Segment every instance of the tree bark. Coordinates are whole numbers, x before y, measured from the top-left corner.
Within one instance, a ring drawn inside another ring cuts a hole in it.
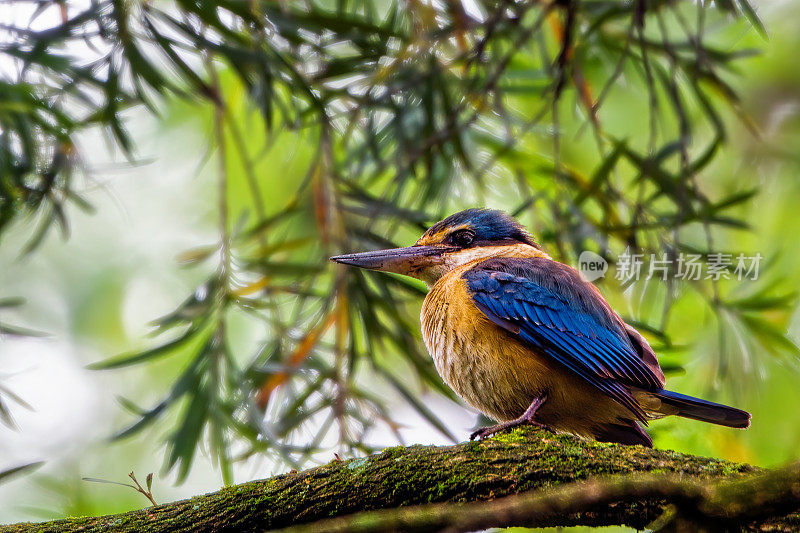
[[[81,531],[182,532],[262,531],[292,526],[304,531],[472,530],[497,525],[626,525],[641,529],[657,519],[674,530],[687,522],[766,530],[798,530],[800,521],[792,512],[800,508],[800,467],[767,473],[753,466],[681,454],[676,452],[586,441],[525,427],[488,440],[441,447],[431,446],[392,447],[369,457],[332,462],[327,465],[225,488],[218,492],[122,514],[0,526],[0,533]],[[487,504],[465,504],[495,500]]]

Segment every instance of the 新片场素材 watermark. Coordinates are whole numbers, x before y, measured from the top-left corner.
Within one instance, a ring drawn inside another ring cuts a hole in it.
[[[633,253],[628,249],[617,257],[614,279],[625,282],[654,279],[709,280],[735,279],[740,281],[758,279],[763,256],[759,253],[753,255],[725,253],[694,254],[681,252],[677,254]],[[594,281],[605,276],[609,267],[607,259],[594,252],[584,250],[578,258],[578,270],[586,281]]]

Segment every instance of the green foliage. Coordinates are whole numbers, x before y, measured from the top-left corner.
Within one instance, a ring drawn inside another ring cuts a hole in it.
[[[33,470],[41,466],[42,462],[37,462],[33,463],[30,463],[18,466],[1,471],[0,472],[0,483],[18,474]]]
[[[125,483],[97,478],[83,478],[84,481],[99,483],[116,485],[130,488],[141,494],[149,500],[152,505],[158,505],[155,500],[152,493],[153,472],[146,475],[146,488],[141,486],[141,485],[136,478],[134,472],[130,472],[128,476],[133,482],[133,484],[129,483]]]
[[[457,208],[517,198],[513,210],[558,258],[571,262],[583,250],[594,250],[611,259],[628,246],[646,253],[716,253],[714,237],[749,227],[736,210],[752,200],[757,188],[717,191],[703,184],[704,173],[727,141],[726,116],[745,119],[734,84],[737,62],[752,52],[732,45],[731,28],[765,30],[746,0],[706,2],[567,0],[548,2],[479,1],[482,16],[468,14],[461,3],[381,2],[370,0],[287,2],[225,0],[164,3],[96,0],[82,12],[64,6],[62,23],[42,31],[19,26],[0,52],[20,65],[19,74],[0,86],[0,237],[14,219],[37,214],[41,220],[31,250],[54,224],[67,228],[66,203],[86,206],[73,189],[79,132],[103,127],[123,152],[133,158],[134,142],[126,130],[123,112],[134,105],[158,113],[178,98],[209,119],[218,169],[219,243],[183,254],[186,264],[213,263],[213,274],[173,312],[154,322],[160,339],[154,348],[101,361],[94,368],[110,369],[179,357],[186,364],[160,402],[147,410],[122,400],[137,420],[118,436],[129,436],[172,414],[176,422],[167,436],[166,467],[186,477],[197,449],[205,441],[229,483],[233,461],[263,452],[297,466],[333,437],[346,452],[366,452],[365,435],[378,422],[397,430],[385,398],[374,385],[375,378],[402,398],[437,430],[453,438],[419,396],[421,386],[451,397],[418,340],[415,306],[426,290],[406,279],[331,266],[326,259],[334,253],[405,244],[429,224]],[[684,286],[717,317],[718,327],[743,332],[751,349],[784,354],[797,351],[783,333],[793,297],[782,295],[780,286],[748,287],[748,295],[731,294],[732,284],[703,279]],[[266,148],[288,137],[303,149],[299,170],[284,179],[260,180]],[[669,317],[674,293],[647,284],[633,288],[664,303],[660,311],[637,322],[667,349],[672,347]],[[238,320],[253,320],[262,325],[266,337],[251,354],[234,351],[231,329]],[[300,431],[313,421],[318,433],[309,442]],[[742,347],[720,347],[729,359]]]

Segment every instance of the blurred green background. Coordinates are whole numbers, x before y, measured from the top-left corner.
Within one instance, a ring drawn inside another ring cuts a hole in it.
[[[265,129],[265,111],[236,68],[220,60],[216,86],[225,97],[225,118],[209,101],[164,91],[153,114],[134,104],[119,113],[136,148],[130,158],[108,128],[92,127],[71,136],[81,160],[72,185],[94,209],[88,212],[68,203],[69,239],[50,231],[32,253],[25,253],[43,215],[34,209],[5,224],[0,247],[0,298],[25,298],[25,304],[0,309],[0,323],[42,331],[44,336],[0,334],[0,394],[17,427],[0,426],[0,470],[33,461],[46,461],[40,469],[0,485],[0,523],[122,511],[147,504],[131,489],[80,480],[84,477],[123,481],[131,470],[141,479],[155,471],[154,494],[159,503],[214,490],[224,482],[240,482],[332,458],[334,452],[350,456],[395,442],[448,443],[448,433],[463,441],[477,417],[445,392],[427,367],[403,348],[420,351],[417,317],[422,287],[336,270],[324,258],[345,248],[411,243],[436,216],[479,204],[517,212],[550,251],[572,265],[581,249],[593,249],[612,259],[630,244],[612,229],[595,227],[566,245],[559,236],[577,231],[539,193],[561,206],[575,199],[569,179],[549,181],[554,171],[596,176],[601,163],[587,112],[580,112],[581,77],[571,76],[563,111],[541,124],[508,127],[519,142],[507,151],[485,130],[506,127],[489,115],[463,138],[484,174],[465,167],[456,147],[425,159],[407,176],[378,168],[405,164],[396,152],[413,152],[414,114],[406,118],[411,141],[375,146],[376,159],[362,158],[374,172],[361,181],[343,128],[336,126],[333,140],[293,103],[288,87],[275,87],[275,125]],[[623,288],[609,276],[597,284],[622,316],[650,326],[670,373],[669,389],[733,404],[753,413],[752,428],[740,431],[671,418],[651,424],[656,447],[771,466],[797,459],[800,424],[797,356],[791,343],[800,331],[793,294],[800,281],[800,253],[792,246],[800,232],[800,71],[797,67],[799,5],[788,1],[754,3],[770,37],[764,40],[745,18],[710,13],[703,29],[718,51],[756,50],[721,70],[725,83],[708,91],[723,103],[724,142],[695,176],[705,194],[719,201],[737,192],[747,196],[723,215],[745,223],[714,226],[712,248],[766,256],[758,282],[691,287],[642,281]],[[536,88],[555,76],[533,50],[521,49],[503,74],[502,95],[486,105],[524,118],[535,116],[545,98]],[[623,78],[599,108],[605,137],[646,146],[649,96],[643,85]],[[163,344],[174,331],[151,339],[153,319],[168,317],[161,325],[192,328],[195,313],[214,317],[199,326],[199,336],[141,364],[110,370],[87,369],[88,365]],[[616,63],[586,43],[574,53],[582,75],[596,95]],[[646,250],[659,248],[651,233],[681,232],[678,242],[705,243],[707,224],[681,225],[666,216],[638,242]],[[214,390],[220,397],[183,395],[150,420],[146,411],[162,401],[196,360],[204,363],[191,390]],[[596,186],[591,197],[637,196],[641,176],[631,163],[609,178],[617,187]],[[715,133],[701,102],[687,98],[685,113],[693,123],[692,158]],[[203,307],[222,271],[237,302],[228,310],[226,300]],[[368,147],[372,129],[357,130],[367,120],[381,121],[396,111],[386,107],[359,115],[355,134]],[[217,245],[220,239],[220,175],[224,175],[226,218],[221,222],[232,249],[227,261]],[[276,389],[264,414],[255,403],[258,392],[283,372],[289,375]],[[311,356],[293,367],[290,359],[316,329],[322,339]],[[732,302],[750,302],[754,320],[742,320],[735,307],[714,306],[715,290]],[[394,80],[416,87],[468,71],[457,63],[440,78]],[[213,406],[194,433],[188,421],[196,402]],[[411,109],[444,99],[445,90],[431,100],[410,98],[397,104]],[[357,74],[380,68],[368,62],[337,82],[358,84]],[[666,117],[657,138],[667,141],[680,120]],[[123,439],[110,438],[143,417],[149,423]],[[588,203],[579,208],[603,220],[602,202]],[[516,35],[509,29],[495,53],[503,57]],[[400,312],[378,307],[390,290]],[[343,389],[351,413],[334,412]],[[376,194],[370,203],[354,204],[364,190]],[[385,184],[407,179],[414,187],[393,189]],[[30,410],[3,393],[6,389],[30,404]],[[383,18],[396,7],[375,3]],[[489,3],[471,7],[490,18]],[[58,25],[58,12],[44,19],[43,25]],[[561,125],[553,157],[553,123]],[[428,199],[428,210],[414,204],[416,195]],[[349,204],[343,216],[328,206]],[[358,306],[377,307],[372,319]],[[557,58],[559,46],[541,46]],[[560,32],[542,29],[546,41]],[[319,326],[335,316],[334,329]],[[446,114],[433,121],[446,129]],[[677,170],[676,156],[664,168]],[[695,6],[679,8],[694,17]],[[375,299],[358,300],[359,290]]]

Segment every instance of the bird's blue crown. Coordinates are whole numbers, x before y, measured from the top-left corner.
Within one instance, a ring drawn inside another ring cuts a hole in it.
[[[434,235],[446,229],[467,226],[475,233],[475,243],[483,242],[484,243],[501,241],[516,241],[531,245],[537,246],[533,238],[523,226],[513,218],[504,212],[499,210],[472,208],[454,214],[433,225],[426,233],[426,235]]]

